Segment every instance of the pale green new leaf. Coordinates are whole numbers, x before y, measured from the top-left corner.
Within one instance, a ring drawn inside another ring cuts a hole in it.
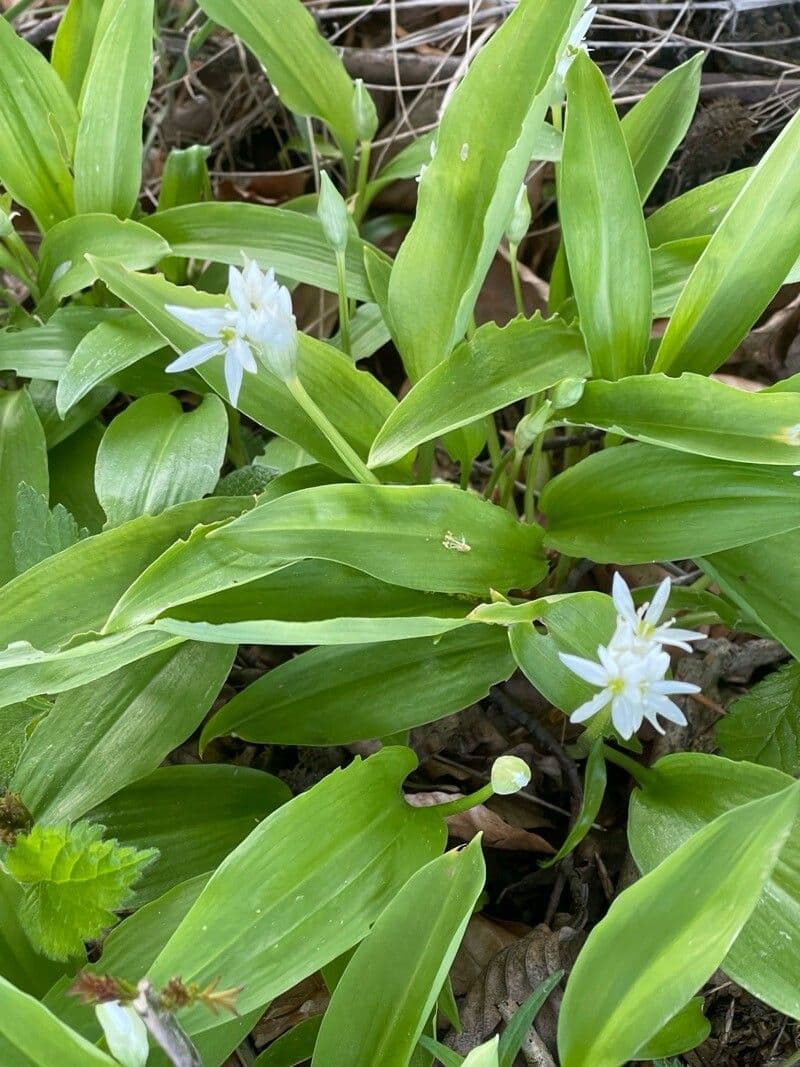
[[[91,57],[98,21],[104,0],[69,0],[57,30],[53,44],[51,63],[77,105],[80,99],[84,81]]]
[[[576,424],[586,424],[646,442],[698,455],[747,463],[800,465],[800,395],[788,392],[763,393],[740,390],[698,374],[684,373],[678,378],[670,378],[662,374],[630,377],[613,382],[588,381],[578,402],[564,411],[564,419]]]
[[[416,217],[400,249],[391,274],[388,293],[389,323],[410,378],[416,381],[442,360],[465,333],[479,290],[500,241],[532,155],[534,142],[549,102],[547,87],[565,40],[582,4],[569,0],[555,0],[546,4],[533,0],[522,0],[474,59],[443,115],[436,139],[436,151],[420,183]]]
[[[665,1026],[721,963],[755,908],[797,817],[800,786],[796,785],[726,812],[694,834],[656,868],[617,897],[604,919],[593,929],[571,973],[559,1014],[558,1045],[562,1067],[617,1067],[636,1057],[638,1050]],[[712,784],[706,783],[699,791],[708,795]]]
[[[79,527],[72,514],[59,503],[51,510],[48,505],[47,497],[23,481],[18,488],[16,502],[16,524],[12,537],[12,543],[16,574],[20,574],[47,558],[71,546],[90,534],[87,529]]]
[[[631,800],[628,827],[629,844],[636,863],[645,873],[670,861],[666,859],[690,837],[726,812],[737,829],[727,860],[715,865],[711,856],[706,857],[706,867],[715,880],[719,901],[726,899],[719,873],[734,856],[741,856],[746,830],[739,818],[746,809],[741,806],[764,797],[776,804],[797,785],[791,777],[776,770],[699,753],[680,753],[660,759],[641,789],[634,790]],[[800,837],[797,820],[747,922],[720,966],[738,984],[778,1011],[800,1020],[800,994],[796,979],[800,963]],[[758,830],[763,848],[780,845],[780,834],[771,833],[765,818]],[[742,888],[734,884],[727,898],[730,906],[737,902]],[[705,926],[700,943],[716,928],[711,921]]]
[[[4,862],[7,869],[24,888],[24,897],[19,914],[22,926],[35,947],[50,959],[62,960],[84,954],[83,942],[99,936],[104,929],[117,923],[116,912],[132,899],[132,885],[157,855],[154,849],[139,850],[119,846],[115,840],[103,840],[103,827],[82,822],[74,825],[35,825],[29,834],[19,837],[6,854]]]
[[[388,905],[349,962],[325,1012],[312,1059],[312,1067],[360,1067],[366,1063],[392,1067],[406,1067],[445,980],[482,887],[486,873],[478,835],[465,850],[447,852],[414,874]]]
[[[754,168],[744,168],[721,176],[691,189],[657,209],[645,220],[650,243],[653,248],[669,242],[695,237],[710,236],[719,226],[731,206],[753,173]]]
[[[558,189],[561,226],[581,327],[596,376],[614,379],[643,371],[652,320],[652,274],[649,248],[636,176],[611,96],[601,72],[585,53],[579,50],[566,76],[567,116]]]
[[[57,381],[61,376],[74,350],[85,336],[100,323],[121,318],[130,317],[130,313],[119,309],[68,306],[56,311],[46,324],[27,326],[23,329],[9,329],[0,331],[0,369],[5,370],[13,369],[21,377]]]
[[[511,403],[549,388],[565,377],[586,377],[590,370],[580,333],[557,318],[546,320],[537,315],[529,320],[518,318],[502,328],[491,322],[479,328],[471,339],[463,343],[419,381],[393,411],[375,439],[370,454],[369,465],[379,467],[399,459],[416,446],[449,431],[459,428]]]
[[[694,997],[642,1047],[637,1051],[636,1060],[655,1060],[665,1057],[674,1056],[693,1049],[707,1039],[711,1030],[711,1025],[703,1013],[703,997]]]
[[[261,0],[257,5],[250,0],[200,0],[200,7],[213,20],[238,35],[263,65],[270,80],[284,105],[299,115],[319,117],[326,122],[336,137],[348,165],[354,152],[357,136],[352,108],[354,85],[337,53],[319,32],[310,13],[299,0]]]
[[[17,524],[17,502],[20,483],[24,483],[37,493],[48,494],[48,473],[46,443],[43,430],[27,389],[12,392],[0,391],[0,584],[14,577],[17,571],[13,539]]]
[[[141,182],[142,144],[142,123],[153,80],[153,0],[105,0],[103,16],[93,48],[81,95],[81,111],[75,149],[75,202],[78,213],[105,212],[126,218],[132,213],[137,201]]]
[[[795,115],[763,157],[720,224],[688,280],[659,347],[653,370],[676,373],[686,369],[708,374],[721,365],[747,333],[782,284],[800,253],[800,167],[796,166],[800,147],[800,115]]]
[[[156,392],[137,400],[116,417],[107,430],[98,450],[95,477],[96,496],[107,514],[109,528],[146,514],[155,515],[174,505],[196,499],[212,492],[218,481],[227,443],[228,423],[223,402],[213,394],[207,395],[196,409],[185,414],[179,401],[170,395]]]
[[[726,716],[717,723],[715,735],[722,754],[733,759],[744,760],[778,769],[794,776],[800,775],[800,663],[793,661],[766,677],[728,707]]]

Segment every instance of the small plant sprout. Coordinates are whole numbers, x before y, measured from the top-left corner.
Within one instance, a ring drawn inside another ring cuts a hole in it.
[[[378,127],[378,118],[375,104],[370,93],[365,87],[363,79],[357,78],[354,83],[353,108],[353,114],[355,122],[357,135],[362,144],[371,142],[374,137]]]
[[[517,312],[524,315],[525,309],[522,294],[518,263],[518,248],[520,243],[526,235],[531,221],[531,211],[527,188],[524,182],[520,188],[506,230],[506,237],[509,243],[509,254],[512,280]]]
[[[351,349],[349,320],[350,312],[348,299],[345,254],[347,246],[350,226],[349,213],[344,199],[332,183],[327,173],[323,172],[321,176],[318,206],[318,215],[326,240],[335,253],[337,272],[337,284],[339,304],[339,319],[342,348],[348,355]]]
[[[149,1054],[149,1045],[147,1028],[135,1010],[129,1005],[125,1005],[115,1000],[97,1004],[94,1009],[102,1030],[109,1050],[116,1060],[125,1067],[145,1067]]]
[[[531,772],[529,766],[521,758],[511,755],[507,755],[499,758],[493,763],[491,773],[491,783],[494,793],[498,795],[508,795],[516,793],[527,786],[531,778]]]

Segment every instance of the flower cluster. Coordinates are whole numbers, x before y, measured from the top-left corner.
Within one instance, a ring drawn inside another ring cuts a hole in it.
[[[617,572],[613,582],[613,599],[618,615],[614,634],[608,646],[598,646],[598,662],[567,654],[560,654],[561,661],[580,678],[602,691],[573,712],[569,721],[583,722],[610,704],[612,723],[622,738],[629,739],[646,720],[663,733],[658,716],[679,725],[687,725],[684,713],[669,697],[676,695],[697,693],[701,690],[694,684],[664,679],[671,659],[663,646],[671,646],[691,652],[690,642],[704,638],[702,633],[672,627],[672,620],[658,624],[669,597],[670,581],[667,577],[659,586],[651,603],[636,609],[630,591],[623,578]]]
[[[256,355],[281,381],[288,381],[296,377],[297,330],[289,290],[277,282],[272,269],[262,273],[256,262],[246,258],[243,272],[232,266],[229,270],[228,306],[221,308],[192,308],[166,304],[166,310],[178,320],[210,339],[180,356],[167,367],[167,371],[176,372],[193,368],[220,354],[224,354],[224,373],[231,404],[236,405],[245,369],[252,374],[257,371]]]

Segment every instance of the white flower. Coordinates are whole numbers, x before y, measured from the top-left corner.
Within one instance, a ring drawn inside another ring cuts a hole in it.
[[[116,1000],[96,1005],[95,1009],[96,1015],[104,1034],[109,1050],[116,1060],[125,1067],[145,1067],[149,1053],[148,1033],[144,1023],[134,1009]]]
[[[588,52],[588,48],[583,42],[597,12],[597,6],[588,6],[574,26],[560,59],[557,64],[553,81],[552,97],[554,104],[562,103],[564,98],[564,80],[578,50]]]
[[[255,262],[246,258],[243,273],[233,266],[229,267],[228,306],[221,308],[194,308],[166,305],[166,309],[171,315],[209,340],[184,353],[167,366],[166,371],[176,372],[193,368],[218,355],[224,354],[224,373],[230,401],[235,406],[238,399],[244,372],[257,373],[256,353],[268,368],[285,382],[296,374],[297,330],[288,289],[276,283],[273,270],[262,273]]]
[[[618,613],[617,630],[609,647],[616,648],[633,644],[634,648],[644,645],[643,651],[649,651],[654,643],[676,647],[688,652],[692,650],[688,642],[703,639],[706,635],[700,632],[672,627],[673,619],[658,625],[668,600],[671,586],[670,578],[665,578],[658,587],[651,603],[645,603],[637,611],[630,590],[622,577],[617,571],[613,577],[612,590],[613,601]]]

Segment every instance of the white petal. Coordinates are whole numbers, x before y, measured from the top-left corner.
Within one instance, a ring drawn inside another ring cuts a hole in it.
[[[235,266],[230,265],[228,275],[228,292],[234,305],[240,313],[248,313],[250,304],[246,291],[245,281],[241,273]]]
[[[179,321],[207,337],[219,337],[223,329],[231,325],[234,317],[230,309],[220,308],[191,308],[172,305],[165,305],[165,310]]]
[[[95,1012],[105,1037],[108,1048],[117,1061],[125,1067],[144,1067],[149,1056],[149,1043],[147,1030],[143,1022],[133,1008],[120,1004],[117,1000],[96,1005]]]
[[[645,713],[648,720],[655,724],[655,716],[658,715],[678,725],[682,726],[687,725],[687,720],[684,714],[678,706],[665,697],[657,697],[648,700]]]
[[[590,684],[604,687],[608,681],[608,675],[601,665],[592,661],[571,654],[559,653],[559,658],[564,665],[579,677]]]
[[[210,341],[202,344],[181,355],[165,368],[167,372],[178,372],[193,368],[205,362],[224,351],[224,347],[220,341]]]
[[[243,377],[244,371],[243,367],[239,360],[232,356],[229,350],[226,354],[224,369],[226,384],[231,405],[235,407],[238,401],[239,394]]]
[[[660,694],[693,694],[701,691],[701,687],[691,683],[679,681],[664,680],[651,683],[650,689],[653,693]]]
[[[630,699],[624,694],[614,698],[612,702],[612,724],[623,739],[628,740],[640,728],[643,717],[643,710],[642,705]]]
[[[575,723],[579,723],[587,720],[607,706],[611,699],[611,694],[610,690],[606,689],[577,708],[570,716],[570,722]]]
[[[250,346],[241,338],[237,337],[230,344],[228,350],[230,357],[234,359],[246,370],[252,373],[256,372],[257,366]]]
[[[615,572],[612,584],[612,599],[619,615],[632,626],[636,626],[638,621],[634,602],[629,588],[624,579],[619,572]]]
[[[644,621],[655,627],[661,617],[668,601],[671,589],[671,582],[669,577],[666,577],[660,584],[644,616]]]
[[[687,651],[692,651],[691,647],[686,644],[689,642],[704,639],[708,636],[700,632],[668,626],[664,625],[657,628],[653,635],[654,639],[665,645],[681,648]]]

